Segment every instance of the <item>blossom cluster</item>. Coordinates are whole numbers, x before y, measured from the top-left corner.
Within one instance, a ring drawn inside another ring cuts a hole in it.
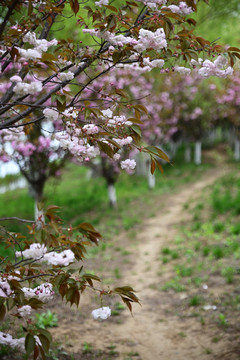
[[[80,135],[82,132],[81,128],[77,127],[74,123],[68,125],[64,131],[55,134],[55,137],[58,141],[60,145],[63,149],[68,150],[77,160],[81,162],[85,160],[86,161],[90,161],[88,160],[95,158],[98,154],[99,156],[99,150],[98,146],[91,145],[88,143],[86,138],[81,138]]]
[[[165,33],[163,28],[159,28],[154,32],[144,29],[140,29],[139,34],[139,39],[137,40],[131,37],[122,35],[123,34],[117,35],[108,31],[104,31],[102,32],[96,29],[82,29],[83,33],[89,33],[90,35],[98,37],[103,39],[115,46],[119,46],[121,47],[125,45],[132,45],[135,50],[139,52],[142,52],[150,48],[154,49],[159,52],[162,49],[167,47],[167,43]]]
[[[198,72],[200,76],[204,77],[215,76],[223,78],[225,78],[228,76],[233,74],[233,68],[229,66],[227,67],[228,62],[226,58],[224,56],[220,55],[221,56],[218,56],[216,60],[212,62],[213,61],[208,60],[208,59],[202,62],[202,66],[199,70]]]
[[[12,291],[9,284],[7,280],[2,278],[1,280],[0,278],[0,297],[3,297],[7,298],[11,296],[12,295]]]
[[[158,52],[162,49],[167,47],[167,43],[165,33],[163,28],[159,28],[154,32],[144,29],[140,29],[139,34],[139,39],[136,45],[134,45],[134,50],[135,48],[138,52],[142,52],[150,48],[154,49]]]
[[[39,286],[32,289],[32,288],[23,287],[22,290],[26,299],[37,298],[42,301],[45,302],[46,302],[52,299],[54,294],[54,292],[52,288],[53,287],[52,284],[48,283],[44,283]]]
[[[43,243],[42,245],[38,243],[34,243],[30,245],[29,249],[27,249],[23,251],[16,251],[15,253],[16,257],[24,256],[26,259],[32,259],[36,260],[42,258],[47,251],[47,249],[45,245]]]
[[[106,320],[107,318],[111,316],[111,309],[107,306],[108,307],[103,307],[96,309],[92,311],[92,316],[95,320],[100,319]]]
[[[33,95],[42,91],[42,82],[40,81],[33,81],[30,83],[23,82],[21,78],[18,76],[19,79],[13,89],[14,92],[18,95],[24,95],[28,94]],[[16,76],[10,79],[13,80],[11,81],[16,82]]]
[[[6,333],[0,332],[0,343],[1,345],[5,345],[10,346],[10,347],[18,350],[23,351],[25,350],[25,337],[24,337],[17,339],[13,338],[12,335]]]
[[[33,259],[37,261],[44,262],[46,262],[51,265],[67,266],[71,263],[75,261],[75,257],[73,252],[69,249],[65,250],[61,252],[57,252],[53,251],[47,252],[47,248],[43,243],[42,245],[38,243],[34,243],[30,245],[29,249],[27,249],[23,251],[16,251],[16,256],[18,257],[22,256],[27,259]]]
[[[38,39],[36,38],[36,34],[33,32],[28,32],[24,35],[23,40],[23,42],[34,46],[34,48],[25,50],[18,47],[17,50],[24,60],[36,60],[41,58],[42,57],[42,53],[47,51],[49,47],[54,46],[58,44],[58,41],[55,39],[48,41],[45,39]]]
[[[19,308],[18,309],[18,315],[23,318],[27,319],[31,314],[32,310],[31,306],[27,305],[25,305]]]
[[[184,16],[194,12],[194,10],[185,3],[187,2],[181,1],[180,1],[179,5],[170,5],[165,8],[172,10],[170,11],[177,14]]]
[[[95,5],[101,7],[104,5],[108,5],[109,4],[109,0],[98,0],[100,1],[95,1]]]
[[[143,5],[145,5],[152,9],[152,10],[156,10],[158,6],[163,5],[165,5],[167,2],[167,0],[152,0],[148,1],[144,0],[136,0],[143,3],[145,4]]]

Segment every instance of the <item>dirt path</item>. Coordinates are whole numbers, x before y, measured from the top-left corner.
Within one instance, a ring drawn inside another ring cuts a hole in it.
[[[186,185],[177,192],[167,197],[167,204],[162,205],[162,210],[156,217],[146,220],[142,232],[137,235],[138,246],[134,253],[134,266],[122,275],[125,282],[132,285],[134,289],[138,291],[138,295],[141,300],[142,306],[134,305],[134,317],[132,318],[126,310],[122,312],[120,322],[113,321],[95,322],[90,318],[85,318],[82,324],[77,316],[77,310],[71,318],[71,324],[66,318],[60,328],[56,328],[53,334],[63,341],[67,341],[69,351],[76,353],[81,350],[83,343],[91,343],[96,349],[105,349],[112,345],[116,346],[115,350],[119,353],[118,359],[131,359],[152,360],[180,360],[223,359],[220,355],[226,352],[230,345],[227,340],[214,344],[210,342],[214,334],[215,329],[207,327],[202,327],[199,321],[192,317],[182,319],[174,312],[174,302],[176,298],[180,299],[181,294],[175,294],[159,292],[153,285],[161,285],[168,273],[164,272],[159,276],[162,264],[159,258],[161,248],[173,240],[177,232],[175,226],[190,219],[190,215],[184,208],[184,204],[199,197],[204,189],[228,172],[229,168],[225,166],[219,169],[208,170],[197,182]],[[211,354],[206,350],[211,346]],[[232,356],[225,359],[234,359]],[[162,200],[158,197],[157,201]]]

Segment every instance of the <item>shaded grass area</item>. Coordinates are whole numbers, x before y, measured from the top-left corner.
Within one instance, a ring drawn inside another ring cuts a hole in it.
[[[118,199],[118,206],[115,210],[109,207],[106,182],[103,178],[97,178],[89,179],[88,174],[88,169],[74,164],[69,164],[64,170],[61,179],[53,179],[48,182],[46,186],[44,195],[45,199],[45,208],[49,205],[55,205],[60,206],[59,215],[65,222],[74,226],[82,222],[90,222],[104,237],[108,242],[97,248],[93,248],[89,249],[89,256],[95,256],[101,251],[105,251],[106,245],[116,235],[125,230],[131,230],[136,225],[142,222],[144,218],[155,215],[155,209],[156,196],[162,194],[168,194],[182,184],[188,183],[199,177],[208,167],[208,165],[196,166],[192,164],[185,164],[180,162],[175,165],[168,165],[164,166],[164,174],[156,173],[156,188],[152,190],[148,189],[147,181],[146,177],[134,175],[130,176],[124,173],[121,174],[116,184],[116,188]],[[0,208],[0,217],[10,216],[16,216],[25,219],[33,219],[33,212],[34,204],[33,200],[29,195],[27,189],[17,189],[0,195],[0,201],[2,205]],[[26,224],[15,221],[0,222],[8,231],[19,232],[26,235],[28,231]],[[0,243],[0,255],[13,257],[13,253],[12,249],[5,249],[5,244]]]
[[[123,229],[127,230],[141,221],[135,204],[136,198],[143,204],[147,204],[149,209],[148,215],[154,215],[151,211],[151,202],[153,205],[155,195],[167,193],[181,184],[192,181],[200,175],[208,166],[206,165],[198,167],[194,165],[184,164],[180,166],[176,165],[175,166],[169,165],[165,166],[165,171],[163,175],[156,173],[157,180],[156,189],[149,191],[146,178],[141,176],[122,174],[121,175],[116,185],[118,200],[118,206],[116,210],[109,207],[106,183],[103,178],[88,179],[87,174],[87,169],[70,163],[64,170],[60,180],[50,180],[47,184],[45,190],[45,206],[52,205],[57,205],[61,207],[60,211],[60,215],[64,221],[73,225],[86,221],[90,222],[100,230],[107,232],[107,236],[112,234],[111,227],[116,226],[114,232]],[[34,205],[33,200],[28,194],[27,189],[17,189],[0,195],[0,217],[10,216],[15,216],[26,219],[32,219]],[[26,225],[13,221],[1,223],[10,231],[26,233]]]

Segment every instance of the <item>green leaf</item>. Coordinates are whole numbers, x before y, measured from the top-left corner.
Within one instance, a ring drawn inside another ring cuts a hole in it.
[[[141,130],[139,126],[137,125],[132,125],[131,127],[133,131],[139,135],[141,138]]]
[[[40,345],[39,348],[42,358],[42,360],[46,360],[45,352],[44,351],[42,347]]]
[[[32,2],[33,1],[29,0],[28,7],[28,15],[30,18],[33,11],[33,7]]]
[[[28,355],[32,353],[34,350],[36,344],[36,340],[35,340],[34,336],[28,333],[25,339],[25,349]]]
[[[128,95],[124,90],[116,88],[115,91],[115,93],[123,97],[128,99]]]
[[[58,111],[63,112],[65,110],[66,106],[66,102],[62,104],[62,103],[57,100],[57,110],[60,110]]]
[[[109,157],[113,158],[114,154],[114,152],[111,146],[104,142],[100,141],[96,142],[98,143],[99,149],[109,156]]]
[[[148,114],[148,110],[147,109],[144,105],[140,104],[138,104],[133,107],[139,109],[142,111],[146,114]]]
[[[120,59],[121,59],[122,55],[121,51],[114,51],[113,56],[112,54],[112,58],[115,65]]]
[[[38,329],[39,333],[47,338],[50,344],[52,341],[52,337],[50,332],[45,329],[39,329],[39,331]]]
[[[39,337],[42,347],[45,353],[48,353],[48,351],[50,347],[50,343],[48,339],[48,338],[43,335],[40,334],[38,337]]]

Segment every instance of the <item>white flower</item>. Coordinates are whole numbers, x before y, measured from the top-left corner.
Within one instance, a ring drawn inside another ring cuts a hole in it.
[[[42,54],[41,52],[35,49],[29,49],[27,50],[18,48],[18,50],[21,56],[26,60],[35,60],[41,58]]]
[[[116,161],[120,159],[120,154],[116,153],[115,155],[114,153],[113,159]]]
[[[43,243],[42,245],[38,243],[34,243],[30,245],[29,249],[27,249],[21,252],[19,251],[16,252],[16,256],[18,257],[22,255],[27,259],[31,258],[36,259],[38,259],[42,257],[47,251],[47,249],[45,245]]]
[[[18,82],[16,83],[21,82],[22,82],[22,80],[20,76],[16,75],[15,75],[11,77],[10,80],[12,82]]]
[[[142,52],[148,48],[152,48],[158,51],[162,49],[167,47],[167,45],[165,33],[163,28],[159,28],[154,32],[144,29],[140,29],[139,34],[139,39],[137,43],[134,47],[138,52]]]
[[[9,345],[12,341],[12,337],[11,335],[6,333],[0,332],[0,344],[5,345]]]
[[[66,250],[65,250],[59,253],[55,252],[46,253],[42,259],[42,261],[47,261],[49,264],[57,266],[57,265],[66,266],[75,261],[75,257],[73,252],[70,249]]]
[[[70,71],[66,72],[68,73],[61,72],[63,73],[59,73],[59,77],[60,81],[68,81],[73,79],[74,77],[74,73]]]
[[[111,316],[111,309],[108,307],[101,307],[103,308],[99,308],[92,311],[92,315],[95,320],[97,320],[99,318],[105,320],[109,317]]]
[[[96,0],[95,5],[101,7],[103,5],[108,5],[109,1],[110,0],[99,0],[101,1],[97,1]]]
[[[114,138],[113,139],[116,143],[122,147],[122,146],[131,144],[133,140],[134,139],[130,136],[126,136],[128,137],[122,139]]]
[[[14,339],[11,335],[6,333],[0,332],[0,344],[5,345],[7,345],[13,348],[18,349],[22,351],[24,351],[25,347],[25,337],[20,338],[18,339]]]
[[[23,352],[25,351],[25,337],[21,337],[23,338],[16,339],[12,339],[11,343],[9,344],[10,346]]]
[[[208,285],[207,284],[203,284],[202,288],[205,290],[209,289],[208,288]]]
[[[151,58],[147,57],[143,59],[143,63],[145,66],[149,66],[150,70],[156,67],[162,68],[164,65],[164,60],[160,59],[158,59],[150,61],[150,59]]]
[[[20,307],[18,310],[19,317],[20,316],[24,318],[28,318],[31,314],[32,309],[31,306],[27,305]]]
[[[86,124],[88,125],[84,125],[82,129],[83,132],[89,134],[95,134],[99,132],[99,128],[96,125],[92,124]]]
[[[113,114],[113,112],[109,109],[105,109],[107,110],[103,110],[101,111],[104,117],[112,118]]]
[[[50,121],[56,121],[58,118],[59,114],[56,110],[49,108],[47,108],[43,110],[43,113],[46,119]]]
[[[181,67],[177,65],[175,67],[175,71],[176,71],[181,74],[187,74],[187,75],[191,73],[191,69],[185,67]]]
[[[135,160],[127,159],[123,161],[121,161],[121,168],[125,170],[133,170],[136,166],[136,162]]]
[[[42,82],[40,81],[35,81],[37,82],[33,82],[29,84],[29,86],[28,90],[29,94],[34,95],[39,92],[42,91]]]
[[[28,299],[35,297],[44,302],[46,302],[49,300],[51,300],[54,294],[54,292],[52,289],[52,284],[48,283],[45,283],[33,289],[24,287],[22,290],[24,293],[25,298]]]
[[[16,94],[21,96],[22,95],[28,94],[29,90],[29,84],[22,82],[16,82],[18,83],[14,86],[13,90]]]
[[[12,292],[9,284],[8,281],[2,279],[1,281],[0,279],[0,297],[6,297],[4,298],[10,297]]]

